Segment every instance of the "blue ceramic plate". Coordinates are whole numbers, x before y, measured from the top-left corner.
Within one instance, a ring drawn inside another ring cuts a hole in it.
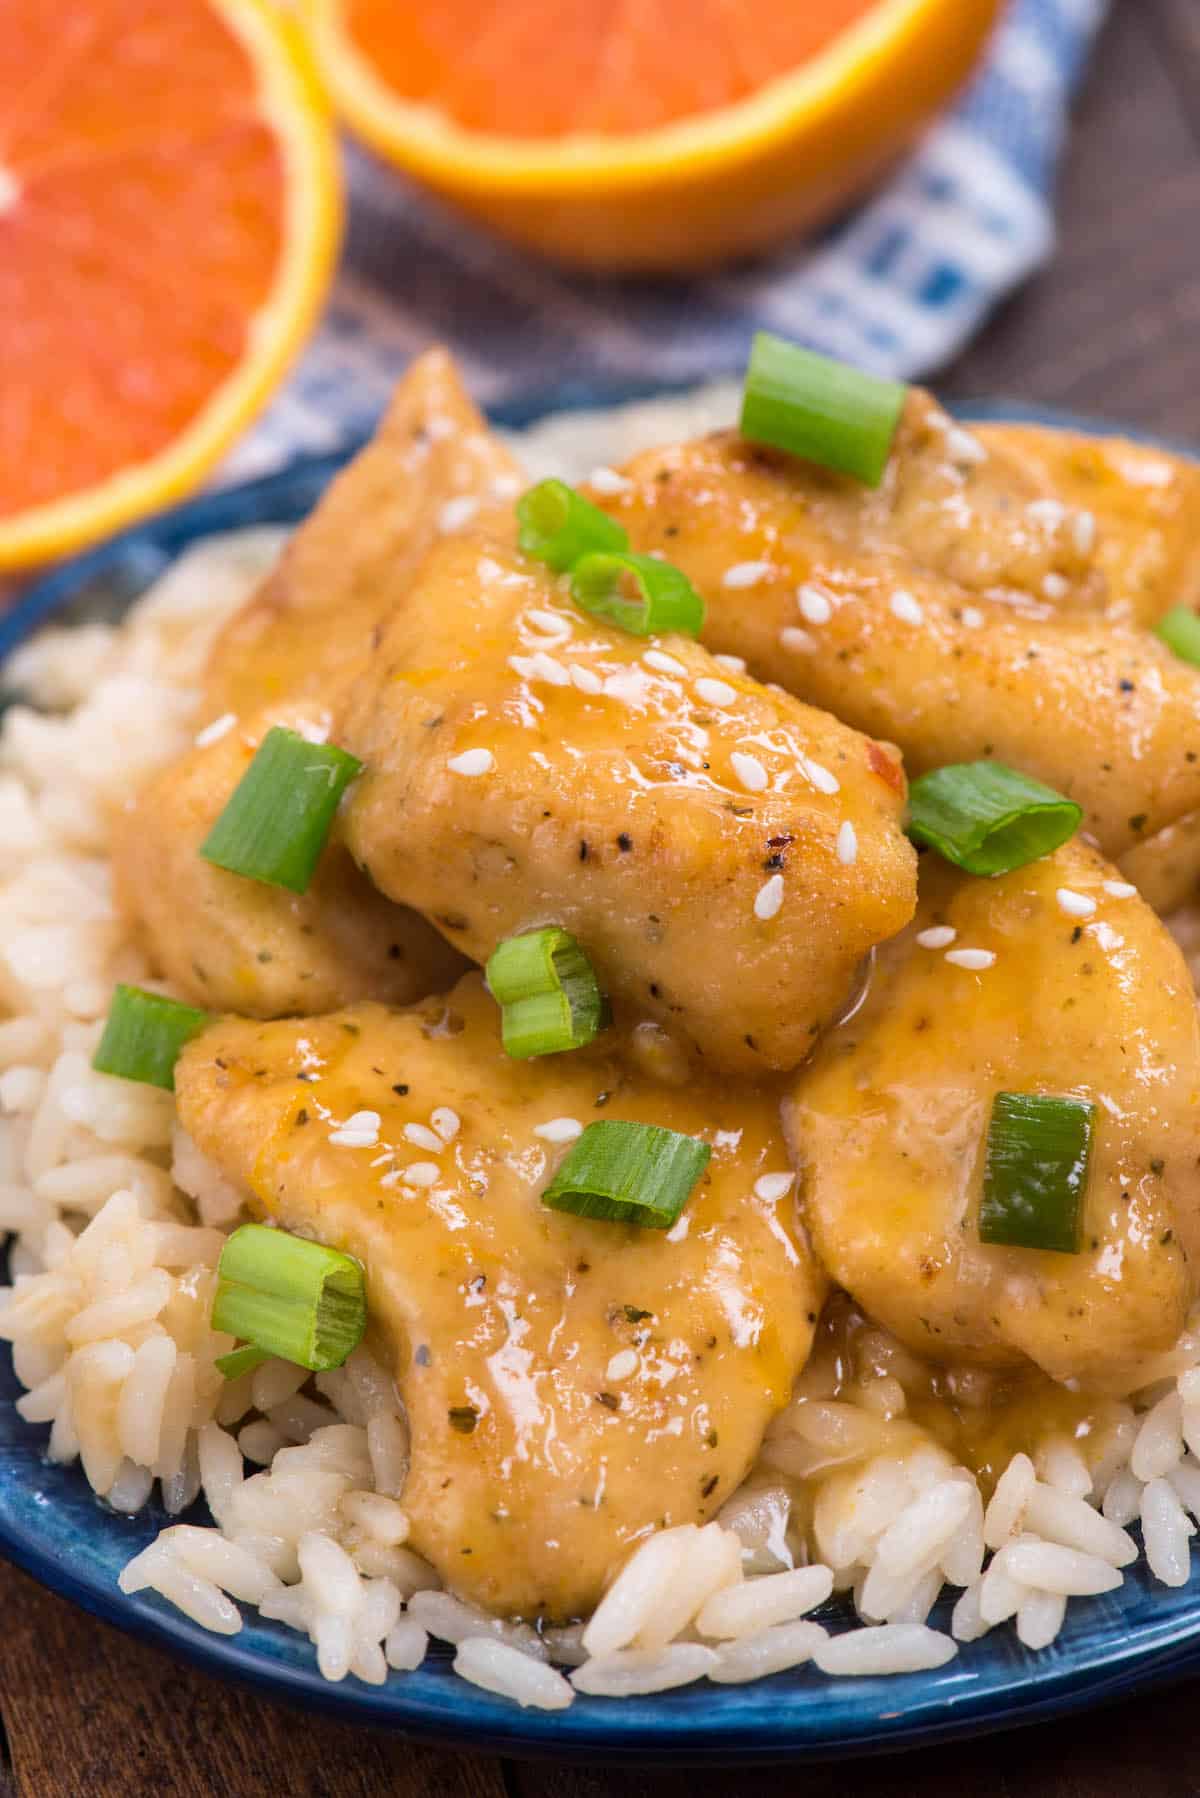
[[[320,1679],[309,1642],[248,1610],[244,1630],[233,1639],[203,1632],[151,1593],[124,1597],[117,1588],[118,1571],[167,1521],[156,1508],[133,1520],[117,1516],[93,1497],[79,1468],[52,1466],[43,1459],[46,1431],[22,1424],[11,1404],[20,1391],[7,1349],[0,1358],[0,1550],[41,1582],[107,1620],[217,1673],[246,1681],[279,1698],[435,1741],[568,1758],[680,1762],[850,1755],[1026,1723],[1106,1700],[1194,1664],[1200,1653],[1200,1572],[1181,1591],[1155,1587],[1139,1567],[1116,1594],[1072,1604],[1067,1625],[1051,1648],[1035,1656],[1022,1650],[1008,1628],[969,1646],[941,1671],[897,1678],[830,1681],[801,1670],[742,1688],[708,1684],[620,1703],[580,1697],[566,1714],[527,1712],[452,1677],[449,1653],[437,1647],[423,1667],[374,1689],[351,1679],[333,1687]],[[0,624],[0,658],[51,617],[58,621],[118,613],[194,539],[249,524],[296,522],[308,512],[345,454],[299,462],[278,475],[188,503],[70,563],[39,584]],[[518,426],[551,409],[639,397],[628,390],[616,394],[562,392],[506,410],[498,422]],[[1037,418],[1050,423],[1086,423],[1007,404],[970,408],[970,416]]]

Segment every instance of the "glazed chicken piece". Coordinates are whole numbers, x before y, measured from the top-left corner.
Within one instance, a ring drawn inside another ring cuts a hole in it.
[[[897,454],[880,495],[726,434],[639,457],[629,467],[630,490],[604,501],[642,551],[660,549],[689,575],[709,603],[704,639],[712,650],[745,656],[752,672],[900,747],[910,776],[937,766],[992,757],[1038,776],[1084,806],[1087,828],[1110,856],[1119,857],[1200,807],[1200,674],[1147,631],[1104,616],[1099,544],[1112,521],[1102,520],[1093,553],[1094,603],[1079,600],[1081,575],[1057,554],[1040,597],[989,582],[1000,573],[999,532],[1008,529],[1018,563],[1031,534],[1012,525],[1012,501],[993,491],[977,502],[969,496],[986,478],[993,457],[961,465],[957,506],[925,499],[924,465]],[[928,511],[941,518],[949,548],[944,556],[921,523]],[[939,480],[949,482],[952,464],[935,462]]]
[[[610,997],[633,1019],[650,1019],[720,1070],[747,1073],[794,1067],[846,1001],[863,956],[908,921],[915,901],[915,857],[900,828],[906,786],[895,754],[776,689],[767,689],[682,636],[647,641],[600,623],[573,605],[558,581],[495,535],[449,540],[434,550],[388,623],[370,669],[351,696],[339,740],[366,764],[344,805],[345,841],[380,890],[430,917],[470,958],[483,963],[502,939],[552,921],[576,934]]]
[[[263,1018],[329,1010],[367,996],[402,1005],[452,985],[467,964],[423,918],[387,900],[361,874],[335,831],[306,893],[299,895],[224,871],[203,859],[198,849],[241,778],[267,728],[280,723],[325,737],[331,724],[327,708],[314,700],[269,709],[192,750],[151,780],[115,820],[112,855],[118,901],[140,926],[155,969],[183,996],[205,1007]]]
[[[368,661],[379,620],[401,599],[413,569],[439,531],[461,528],[481,505],[510,504],[520,484],[514,465],[467,398],[448,355],[433,350],[413,363],[374,439],[337,479],[287,545],[275,570],[220,634],[209,661],[202,716],[227,734],[193,749],[149,783],[117,822],[113,858],[123,907],[144,929],[155,967],[184,995],[207,1006],[263,1017],[324,1010],[365,997],[403,1004],[452,984],[466,963],[418,916],[389,902],[361,875],[335,833],[310,889],[303,897],[239,878],[205,863],[196,852],[271,723],[307,724],[326,735],[344,687]]]
[[[1032,1362],[1054,1378],[1125,1393],[1143,1382],[1138,1369],[1174,1343],[1187,1312],[1200,1245],[1197,1160],[1200,1149],[1200,1046],[1194,993],[1179,951],[1156,916],[1101,857],[1075,839],[1053,855],[1000,878],[972,880],[930,857],[923,865],[921,907],[911,929],[881,952],[867,1001],[854,1019],[828,1037],[785,1101],[785,1123],[801,1172],[803,1208],[822,1264],[869,1313],[919,1353],[999,1367]],[[998,1091],[1031,1092],[1092,1100],[1098,1108],[1083,1216],[1083,1248],[1077,1255],[982,1244],[977,1230],[991,1101]],[[986,951],[995,960],[980,970],[951,960],[967,951]]]
[[[286,547],[275,570],[220,635],[211,656],[205,691],[205,717],[245,713],[294,693],[316,693],[326,699],[340,680],[353,674],[369,657],[375,625],[403,598],[414,568],[437,535],[461,528],[480,509],[499,504],[509,509],[522,484],[516,465],[469,400],[449,355],[437,348],[418,358],[406,373],[372,441],[334,481]]]
[[[710,1519],[742,1479],[808,1352],[825,1285],[794,1222],[793,1187],[774,1094],[697,1081],[682,1091],[643,1083],[602,1047],[532,1062],[511,1061],[500,1048],[497,1009],[474,974],[444,1000],[400,1013],[369,1005],[302,1023],[217,1022],[187,1049],[176,1071],[181,1123],[263,1217],[356,1255],[366,1267],[371,1331],[394,1372],[412,1425],[412,1463],[402,1500],[413,1521],[411,1541],[457,1592],[500,1613],[567,1619],[591,1609],[632,1543],[658,1525]],[[573,1129],[597,1118],[638,1119],[704,1138],[714,1146],[710,1165],[671,1233],[552,1212],[539,1203]],[[337,1139],[355,1119],[355,1145]]]
[[[748,469],[788,487],[792,506],[786,517],[767,512],[764,542],[780,530],[790,548],[806,547],[812,560],[881,558],[988,598],[1051,603],[1058,609],[1101,612],[1114,620],[1150,624],[1172,604],[1200,602],[1200,552],[1194,522],[1200,507],[1200,468],[1186,459],[1120,439],[1099,439],[1032,426],[960,426],[923,390],[911,389],[883,481],[876,489],[724,434],[684,446],[693,451],[733,452]],[[687,468],[676,469],[671,452],[647,452],[627,470],[638,485],[668,468],[666,502]],[[719,495],[705,494],[702,484],[712,459],[700,454],[696,495],[702,515],[725,510]],[[761,491],[751,482],[738,496],[757,507]],[[627,505],[640,514],[646,496],[634,494],[619,503]]]
[[[1049,497],[1037,509],[1045,529],[1060,535],[1088,557],[1093,575],[1089,584],[1106,615],[1115,620],[1150,626],[1174,604],[1200,605],[1200,468],[1193,460],[1117,437],[1102,437],[1030,425],[1004,424],[974,427],[974,433],[991,454],[1036,480]]]
[[[1187,814],[1127,852],[1121,859],[1121,870],[1125,877],[1137,885],[1144,898],[1162,916],[1166,917],[1200,900],[1200,810]]]

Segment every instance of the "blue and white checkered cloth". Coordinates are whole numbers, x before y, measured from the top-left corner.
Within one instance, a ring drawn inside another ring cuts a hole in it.
[[[944,364],[963,346],[994,306],[1046,258],[1053,245],[1052,192],[1071,99],[1109,0],[1012,0],[984,64],[956,109],[935,126],[886,187],[819,239],[726,273],[682,280],[626,281],[568,274],[523,254],[456,217],[356,151],[349,154],[350,227],[343,265],[323,322],[293,376],[221,474],[241,478],[274,467],[298,452],[327,450],[368,431],[411,356],[432,341],[446,341],[460,358],[473,391],[486,405],[566,384],[583,393],[614,385],[699,381],[743,367],[753,331],[763,327],[895,377],[916,378]]]

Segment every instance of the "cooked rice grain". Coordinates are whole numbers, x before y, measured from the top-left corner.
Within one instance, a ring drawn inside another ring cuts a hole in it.
[[[536,1662],[503,1642],[479,1636],[465,1638],[458,1647],[454,1661],[454,1671],[469,1682],[514,1701],[520,1706],[552,1711],[570,1707],[574,1695],[568,1682],[550,1666]]]

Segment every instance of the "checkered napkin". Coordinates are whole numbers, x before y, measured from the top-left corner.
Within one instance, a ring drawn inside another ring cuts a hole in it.
[[[298,453],[331,449],[368,431],[411,356],[433,340],[446,341],[460,358],[473,391],[486,405],[562,387],[594,399],[615,388],[698,381],[741,368],[754,330],[764,327],[891,376],[917,377],[949,361],[998,302],[1047,257],[1053,245],[1052,190],[1070,103],[1109,0],[1012,0],[985,63],[956,109],[934,127],[888,185],[819,239],[732,271],[683,280],[623,281],[563,273],[484,234],[353,150],[349,156],[350,228],[343,265],[322,325],[287,385],[221,473],[235,479],[272,469]]]

